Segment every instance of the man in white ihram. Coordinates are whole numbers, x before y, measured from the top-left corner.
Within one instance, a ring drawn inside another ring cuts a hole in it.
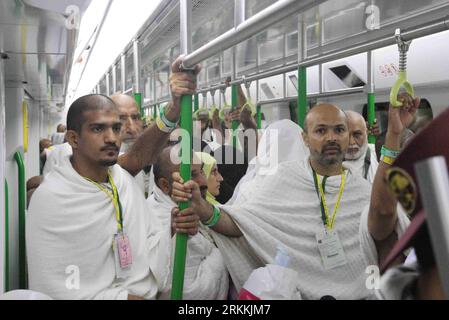
[[[232,205],[221,206],[217,216],[213,207],[201,198],[198,186],[194,181],[183,182],[178,173],[174,173],[173,198],[176,202],[190,200],[192,210],[198,214],[203,223],[212,219],[215,223],[209,227],[216,232],[214,238],[224,258],[236,288],[240,290],[252,271],[274,261],[277,246],[281,245],[286,248],[291,258],[290,268],[298,272],[298,288],[303,299],[319,299],[325,296],[332,296],[338,299],[357,299],[374,298],[374,292],[365,286],[368,276],[365,272],[368,266],[377,265],[383,261],[397,238],[407,226],[408,220],[405,214],[397,209],[397,201],[386,190],[383,179],[389,165],[385,159],[379,167],[371,190],[371,185],[359,175],[345,169],[341,164],[349,144],[349,137],[346,115],[338,108],[332,105],[317,105],[306,116],[303,139],[310,151],[310,157],[305,162],[289,161],[280,164],[275,175],[258,175],[250,187],[242,191],[240,198]],[[420,102],[403,95],[404,107],[394,108],[390,106],[388,131],[385,146],[392,154],[399,149],[400,135],[413,118]]]
[[[145,199],[133,177],[145,166],[151,164],[175,127],[167,123],[176,123],[179,117],[180,96],[194,92],[196,85],[195,77],[191,74],[179,72],[180,60],[173,64],[173,72],[170,78],[173,100],[164,117],[145,131],[128,152],[119,157],[121,124],[117,106],[110,98],[100,95],[83,96],[72,104],[67,117],[68,129],[67,138],[73,150],[73,155],[61,156],[60,162],[46,177],[32,198],[27,218],[27,255],[30,289],[46,294],[55,299],[155,299],[160,288],[166,287],[171,269],[171,244],[174,231],[194,235],[198,229],[198,217],[193,214],[172,217],[174,223],[165,228],[159,224],[155,216],[149,214]],[[79,281],[70,282],[74,276],[79,276]]]
[[[364,120],[363,116],[356,112],[352,111],[345,111],[348,118],[350,141],[348,149],[345,156],[345,161],[343,162],[343,166],[351,170],[355,173],[359,174],[365,179],[372,184],[377,170],[378,164],[376,153],[374,144],[368,144],[368,132],[365,120]]]

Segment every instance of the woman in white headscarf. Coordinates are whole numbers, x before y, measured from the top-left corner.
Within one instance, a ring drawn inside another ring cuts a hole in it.
[[[257,156],[250,161],[246,174],[239,182],[234,191],[232,198],[225,204],[229,205],[238,201],[240,193],[251,183],[256,175],[264,175],[275,174],[277,168],[280,163],[288,161],[300,161],[309,156],[309,151],[303,142],[302,135],[303,130],[295,123],[288,119],[284,119],[273,123],[266,128],[260,140],[257,152]]]

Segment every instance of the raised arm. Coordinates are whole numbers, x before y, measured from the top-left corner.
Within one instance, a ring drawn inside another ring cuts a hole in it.
[[[161,150],[166,144],[169,134],[161,131],[155,123],[147,128],[132,146],[129,151],[119,157],[118,164],[131,174],[135,176],[145,167],[152,164]],[[196,76],[201,68],[198,65],[193,72],[183,72],[180,67],[182,61],[179,57],[172,65],[172,73],[170,77],[170,86],[172,97],[172,102],[167,106],[166,117],[170,122],[178,122],[180,114],[180,101],[182,95],[186,95],[193,94],[196,89]]]
[[[373,184],[371,198],[368,220],[368,228],[371,235],[375,240],[378,252],[383,252],[386,246],[390,246],[395,241],[390,239],[396,234],[394,233],[397,220],[397,200],[389,191],[385,180],[387,171],[391,166],[387,157],[386,161],[380,161]],[[389,150],[398,152],[400,149],[400,138],[402,133],[413,120],[420,103],[420,98],[412,99],[408,94],[401,94],[399,100],[403,102],[403,107],[399,108],[394,108],[390,104],[388,118],[388,127],[384,146]]]

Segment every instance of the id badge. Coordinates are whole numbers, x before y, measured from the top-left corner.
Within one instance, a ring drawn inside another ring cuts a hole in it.
[[[114,240],[113,244],[115,259],[116,270],[117,278],[125,278],[129,275],[129,271],[131,270],[133,260],[129,238],[126,234],[122,233],[114,235]]]
[[[336,231],[332,230],[326,230],[316,234],[316,238],[318,247],[320,254],[322,263],[325,269],[328,270],[342,266],[347,263],[344,251],[338,235]]]

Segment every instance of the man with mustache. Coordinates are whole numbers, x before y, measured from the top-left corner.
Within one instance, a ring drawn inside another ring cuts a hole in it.
[[[345,111],[348,118],[349,134],[350,141],[348,149],[345,155],[345,159],[344,166],[351,169],[354,173],[358,173],[365,179],[372,184],[373,183],[378,164],[376,153],[373,145],[368,144],[368,130],[363,116],[356,112],[352,111]]]
[[[214,208],[200,197],[198,185],[192,181],[184,182],[177,173],[174,177],[173,201],[191,201],[191,210],[200,215],[200,220],[214,230],[214,238],[223,255],[232,279],[239,291],[253,270],[273,262],[279,244],[285,247],[290,257],[289,268],[297,271],[298,283],[292,290],[299,290],[303,299],[318,299],[329,296],[339,299],[365,299],[374,297],[374,291],[366,285],[369,273],[367,268],[375,266],[385,258],[384,253],[391,249],[393,243],[406,227],[408,220],[405,214],[397,211],[397,203],[385,190],[383,176],[397,149],[400,134],[413,119],[419,103],[407,96],[400,96],[405,106],[400,109],[391,107],[386,147],[391,156],[383,158],[385,165],[380,166],[376,176],[370,205],[371,185],[360,175],[347,170],[342,164],[349,145],[348,121],[344,112],[334,105],[322,104],[315,107],[307,114],[304,125],[303,139],[310,152],[310,157],[303,161],[291,161],[280,163],[275,174],[256,177],[250,187],[244,190],[238,200],[231,205],[220,206],[218,214]]]
[[[195,73],[182,73],[179,67],[181,61],[177,60],[173,65],[170,81],[173,101],[157,122],[142,133],[127,153],[119,156],[122,126],[117,105],[109,97],[94,94],[81,97],[72,104],[67,115],[67,139],[74,153],[62,153],[57,165],[45,178],[42,184],[33,195],[28,212],[26,230],[29,288],[46,294],[55,299],[154,299],[161,288],[165,288],[170,278],[172,237],[176,231],[194,236],[198,229],[198,217],[192,213],[172,218],[174,225],[162,226],[154,216],[149,214],[145,199],[133,177],[146,166],[152,163],[168,139],[169,133],[175,129],[179,117],[181,95],[193,93],[196,87]]]
[[[118,108],[121,124],[122,122],[121,137],[122,142],[120,150],[120,155],[126,152],[131,148],[138,138],[143,132],[143,127],[144,123],[141,116],[138,106],[134,98],[125,94],[116,94],[110,97],[116,104]],[[152,192],[153,186],[152,179],[153,181],[153,176],[150,165],[138,173],[135,177],[142,191],[146,196]]]
[[[200,225],[199,233],[189,238],[187,245],[186,269],[185,276],[183,294],[183,299],[188,300],[222,300],[227,298],[229,276],[224,263],[223,258],[220,252],[213,242],[205,227]],[[175,144],[167,147],[160,153],[154,166],[155,185],[153,194],[147,200],[149,207],[149,214],[156,215],[162,225],[168,227],[170,224],[171,210],[177,206],[171,199],[172,191],[172,173],[179,171],[180,157],[179,159],[180,144]],[[198,184],[202,198],[205,199],[207,191],[207,180],[204,174],[199,157],[195,153],[191,167],[192,180]],[[158,299],[169,299],[171,284],[170,282],[167,287],[162,289]],[[170,252],[170,247],[166,249]]]

